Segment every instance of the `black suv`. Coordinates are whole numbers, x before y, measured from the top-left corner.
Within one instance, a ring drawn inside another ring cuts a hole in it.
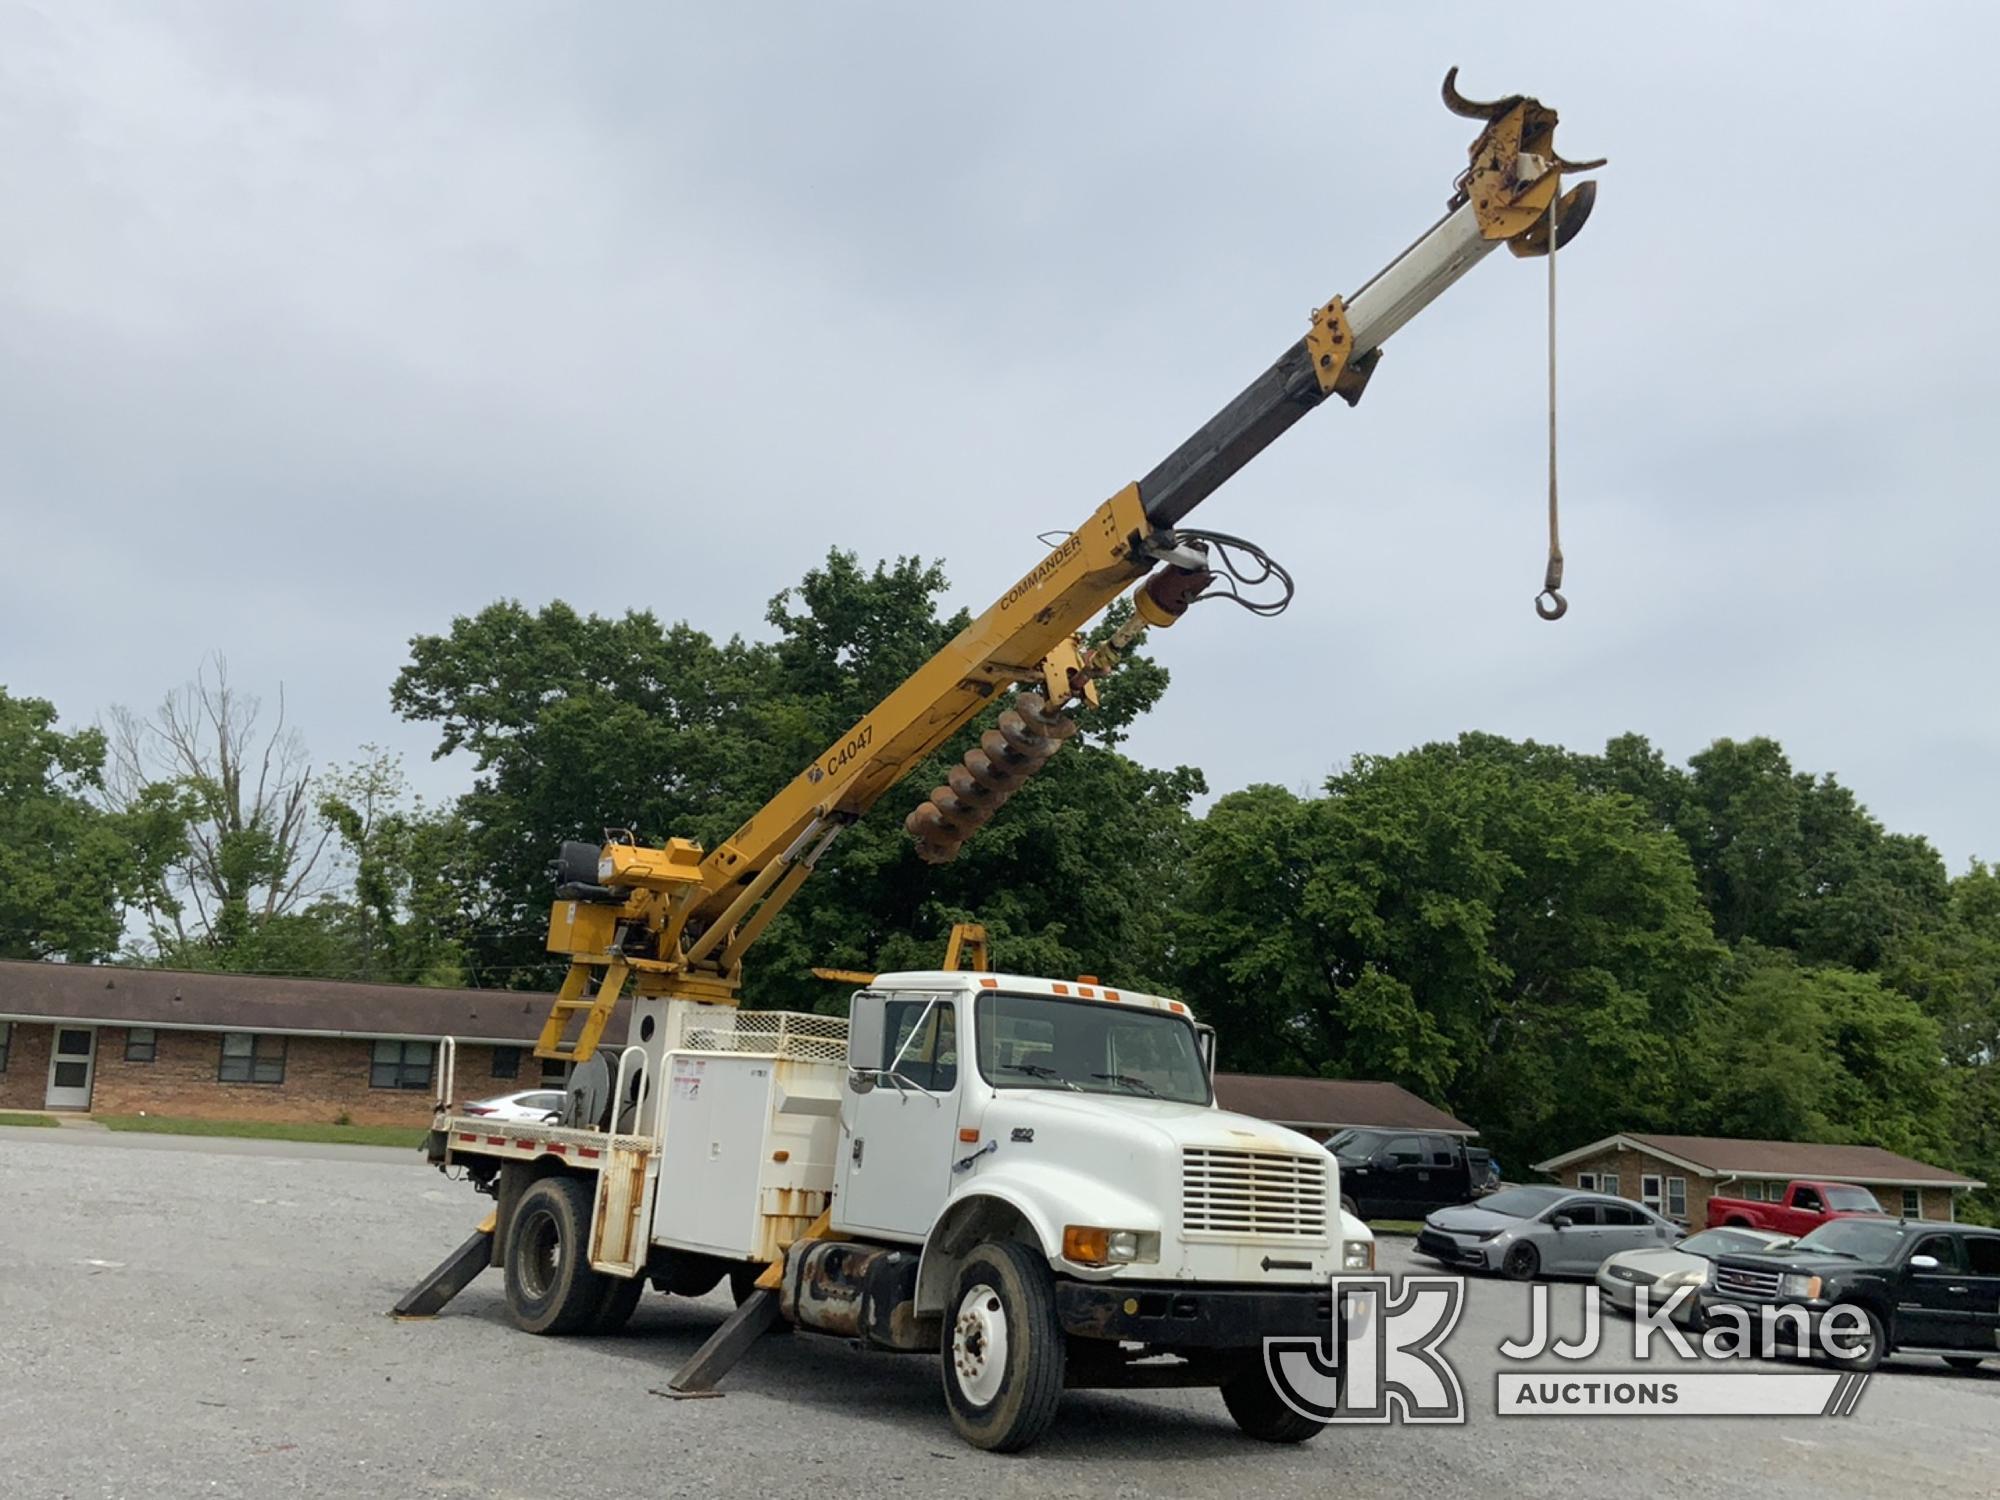
[[[1417,1221],[1438,1208],[1465,1203],[1489,1188],[1489,1153],[1469,1148],[1455,1137],[1439,1134],[1350,1127],[1334,1136],[1325,1144],[1339,1162],[1343,1207],[1363,1219],[1384,1218]]]
[[[1857,1217],[1830,1220],[1779,1253],[1721,1255],[1699,1297],[1704,1313],[1729,1303],[1748,1309],[1753,1317],[1765,1306],[1802,1306],[1812,1327],[1837,1306],[1857,1309],[1867,1331],[1850,1339],[1842,1328],[1840,1342],[1858,1350],[1851,1363],[1855,1368],[1872,1369],[1889,1353],[1919,1353],[1941,1356],[1953,1369],[1972,1369],[1984,1359],[2000,1359],[2000,1230],[1918,1220],[1895,1221]]]

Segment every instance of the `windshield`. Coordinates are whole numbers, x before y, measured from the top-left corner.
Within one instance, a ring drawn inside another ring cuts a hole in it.
[[[1477,1199],[1476,1208],[1515,1218],[1530,1218],[1540,1213],[1557,1201],[1570,1195],[1573,1190],[1552,1186],[1524,1186],[1505,1190]]]
[[[1387,1138],[1380,1133],[1364,1129],[1348,1128],[1337,1133],[1326,1142],[1327,1149],[1339,1155],[1361,1158],[1371,1157]]]
[[[1866,1261],[1886,1261],[1894,1254],[1904,1235],[1903,1227],[1893,1222],[1848,1219],[1831,1221],[1820,1226],[1798,1240],[1794,1248],[1802,1252],[1832,1253]]]
[[[1198,1104],[1209,1103],[1208,1081],[1192,1023],[1163,1011],[1085,1001],[987,991],[976,1001],[977,1059],[982,1077],[995,1087],[1052,1089],[1159,1098]]]
[[[1758,1253],[1781,1247],[1785,1242],[1784,1238],[1737,1229],[1721,1228],[1697,1233],[1680,1242],[1676,1249],[1702,1257],[1712,1257],[1722,1254]]]
[[[1854,1212],[1881,1212],[1880,1205],[1871,1192],[1858,1187],[1838,1185],[1826,1187],[1825,1194],[1829,1207],[1835,1210]]]

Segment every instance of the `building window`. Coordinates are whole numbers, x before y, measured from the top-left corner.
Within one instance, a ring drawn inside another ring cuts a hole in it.
[[[1670,1176],[1665,1179],[1666,1195],[1666,1217],[1684,1222],[1687,1218],[1687,1190],[1686,1179],[1681,1176]]]
[[[492,1049],[491,1076],[497,1079],[513,1080],[518,1078],[523,1048],[516,1046],[497,1046]]]
[[[8,1063],[11,1041],[11,1031],[12,1023],[0,1023],[0,1072],[5,1072]]]
[[[1641,1174],[1641,1202],[1643,1206],[1656,1212],[1663,1212],[1664,1208],[1663,1187],[1662,1178],[1654,1174]]]
[[[1599,1175],[1599,1190],[1605,1194],[1616,1195],[1620,1193],[1620,1176],[1615,1173],[1605,1173]]]
[[[1906,1186],[1902,1191],[1902,1217],[1907,1218],[1922,1218],[1921,1190]]]
[[[1741,1197],[1747,1201],[1764,1202],[1764,1188],[1762,1180],[1748,1182],[1742,1185],[1741,1192]]]
[[[567,1089],[569,1074],[569,1064],[557,1059],[540,1059],[540,1087],[544,1089]]]
[[[427,1041],[403,1041],[379,1040],[374,1043],[370,1072],[370,1087],[390,1089],[425,1089],[431,1087],[434,1051],[434,1044]]]
[[[1596,1191],[1598,1184],[1597,1174],[1590,1172],[1580,1172],[1577,1176],[1576,1187],[1583,1191]]]
[[[272,1035],[231,1032],[223,1034],[218,1078],[222,1083],[283,1084],[285,1071],[286,1038]]]
[[[128,1029],[124,1057],[127,1062],[150,1063],[156,1061],[157,1035],[154,1028],[134,1028]]]

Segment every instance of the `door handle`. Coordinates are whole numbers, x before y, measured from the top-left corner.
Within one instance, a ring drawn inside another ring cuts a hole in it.
[[[1961,1285],[1952,1285],[1947,1288],[1948,1292],[1955,1294],[1965,1294],[1969,1291],[1968,1287]]]

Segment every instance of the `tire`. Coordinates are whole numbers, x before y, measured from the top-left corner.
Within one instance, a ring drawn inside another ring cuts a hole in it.
[[[1344,1212],[1358,1219],[1362,1218],[1355,1200],[1350,1197],[1343,1195],[1341,1202],[1341,1207]]]
[[[1983,1363],[1982,1358],[1977,1356],[1944,1356],[1944,1363],[1950,1368],[1957,1371],[1968,1371],[1976,1369]]]
[[[510,1222],[504,1257],[506,1305],[516,1326],[535,1335],[576,1333],[590,1323],[604,1296],[603,1276],[589,1268],[586,1256],[593,1195],[588,1183],[578,1177],[559,1175],[539,1179],[522,1194]]]
[[[982,1243],[964,1259],[947,1305],[940,1350],[942,1381],[953,1427],[968,1444],[988,1451],[1013,1452],[1030,1445],[1048,1429],[1057,1414],[1065,1382],[1066,1340],[1055,1311],[1053,1281],[1040,1249],[1014,1241]]]
[[[1844,1370],[1866,1372],[1876,1370],[1888,1352],[1888,1337],[1881,1319],[1872,1310],[1853,1304],[1843,1304],[1861,1313],[1865,1320],[1864,1351],[1859,1357],[1842,1359],[1822,1355],[1826,1362]]]
[[[1274,1390],[1259,1358],[1221,1385],[1220,1391],[1225,1407],[1241,1431],[1253,1439],[1274,1444],[1296,1444],[1310,1440],[1324,1431],[1325,1424],[1293,1411]]]
[[[1508,1248],[1501,1263],[1501,1272],[1507,1279],[1519,1282],[1532,1281],[1540,1272],[1539,1252],[1534,1245],[1524,1242],[1517,1242]]]
[[[598,1273],[603,1285],[602,1295],[583,1331],[598,1336],[615,1334],[624,1328],[636,1310],[646,1289],[646,1282],[643,1274],[627,1278]]]

